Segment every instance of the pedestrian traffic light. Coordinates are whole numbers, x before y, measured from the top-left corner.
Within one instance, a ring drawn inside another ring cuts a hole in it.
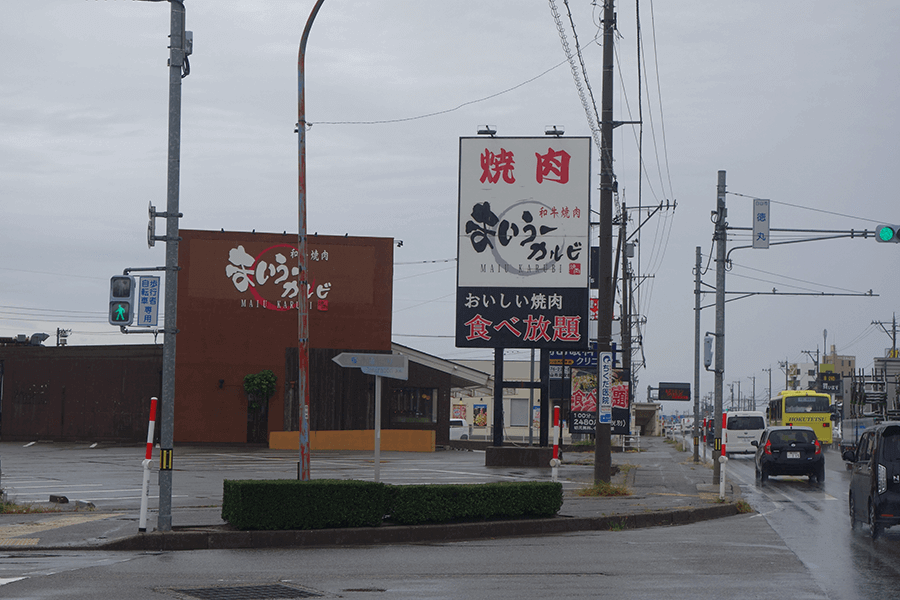
[[[122,326],[131,325],[133,321],[133,313],[135,293],[135,278],[131,276],[112,276],[110,283],[110,290],[108,319],[110,324]]]
[[[881,224],[877,227],[876,234],[876,238],[878,242],[885,242],[900,243],[900,226],[888,224]]]

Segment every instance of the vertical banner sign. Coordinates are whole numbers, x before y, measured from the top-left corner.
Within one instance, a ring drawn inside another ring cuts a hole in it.
[[[769,208],[770,201],[767,199],[754,199],[753,222],[753,239],[752,248],[768,249],[769,245],[769,231],[770,227]]]
[[[611,352],[602,352],[600,355],[600,390],[599,423],[611,423],[612,399],[612,383],[613,361]]]
[[[158,326],[159,302],[160,277],[156,276],[141,276],[138,292],[137,305],[137,317],[136,326],[154,327]]]
[[[455,337],[456,347],[586,349],[588,341],[588,278],[591,171],[591,138],[460,138],[457,289]]]
[[[597,400],[597,372],[596,367],[589,369],[572,367],[571,372],[571,401],[568,421],[570,433],[582,433],[593,434],[596,430]]]
[[[611,415],[611,435],[630,435],[630,417],[629,394],[630,375],[628,370],[620,369],[614,369],[612,372],[612,381],[611,392],[612,396]]]

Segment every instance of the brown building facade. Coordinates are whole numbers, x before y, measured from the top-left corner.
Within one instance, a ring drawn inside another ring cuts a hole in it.
[[[298,296],[297,235],[182,230],[180,234],[174,416],[174,443],[266,443],[269,432],[298,431]],[[399,352],[408,355],[410,363],[408,380],[383,379],[381,429],[433,430],[437,445],[448,442],[451,393],[462,388],[490,386],[488,375],[391,343],[393,240],[386,238],[308,237],[310,430],[318,432],[374,429],[375,378],[356,369],[342,368],[331,360],[344,350],[364,353]],[[0,432],[3,440],[145,441],[150,397],[161,397],[163,345],[155,345],[46,347],[23,345],[0,346]],[[275,394],[255,408],[244,390],[244,377],[270,369],[276,377]]]
[[[295,391],[298,336],[298,268],[296,235],[182,230],[179,251],[179,272],[175,398],[175,442],[265,442],[261,439],[248,440],[248,421],[264,418],[268,432],[296,429]],[[388,238],[313,236],[307,238],[309,276],[310,396],[311,429],[361,429],[371,422],[369,377],[341,368],[330,360],[340,351],[391,352],[392,240]],[[250,407],[242,385],[245,376],[269,369],[277,376],[276,392],[269,400],[263,416]]]

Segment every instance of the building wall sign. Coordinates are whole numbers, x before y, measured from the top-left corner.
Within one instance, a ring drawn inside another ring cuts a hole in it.
[[[241,303],[243,307],[255,307],[278,311],[294,310],[298,308],[297,302],[299,295],[298,273],[299,273],[297,245],[287,244],[277,244],[264,249],[256,256],[249,254],[243,245],[239,244],[228,251],[228,262],[225,268],[225,276],[231,280],[235,289],[242,294]],[[311,308],[322,311],[328,311],[328,296],[332,286],[331,282],[318,283],[311,279],[308,291],[308,298],[311,302]],[[328,261],[329,253],[327,249],[323,250],[311,248],[309,262]]]
[[[590,172],[590,138],[477,138],[460,138],[456,343],[457,347],[548,348],[587,348]]]

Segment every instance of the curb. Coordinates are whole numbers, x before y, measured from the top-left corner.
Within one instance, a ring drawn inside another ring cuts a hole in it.
[[[562,516],[546,519],[412,526],[393,526],[314,530],[242,531],[214,528],[189,528],[168,532],[155,532],[135,535],[91,547],[91,549],[112,551],[173,551],[217,549],[359,546],[457,541],[488,538],[531,536],[588,531],[605,531],[688,524],[739,514],[734,503],[726,503],[706,507],[601,517],[572,517]]]

